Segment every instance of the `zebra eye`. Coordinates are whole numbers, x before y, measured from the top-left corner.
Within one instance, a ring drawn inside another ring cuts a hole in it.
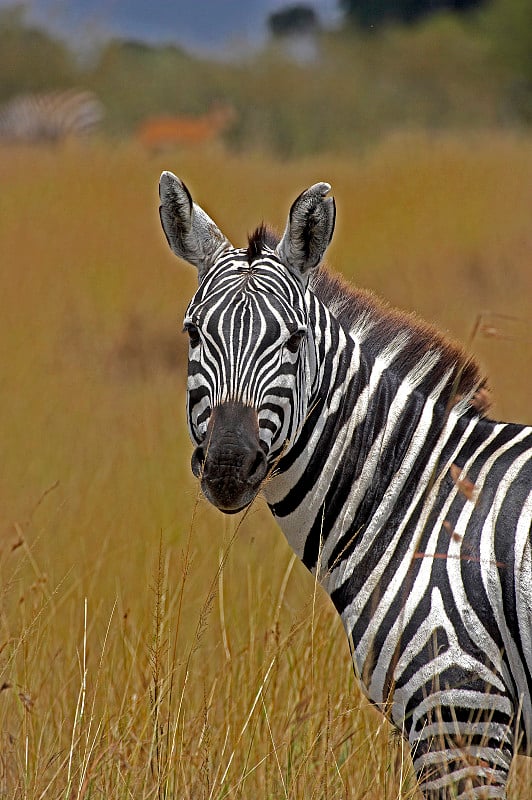
[[[285,345],[289,352],[293,353],[297,352],[300,346],[304,336],[304,331],[299,330],[292,334],[291,335],[286,342]]]
[[[200,336],[198,328],[192,323],[189,323],[185,325],[184,329],[188,334],[191,347],[197,347],[200,343]]]

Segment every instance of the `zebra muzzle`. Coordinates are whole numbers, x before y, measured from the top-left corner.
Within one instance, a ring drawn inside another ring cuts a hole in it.
[[[200,480],[203,494],[212,504],[225,513],[237,513],[249,505],[258,493],[267,472],[267,461],[265,452],[259,438],[258,418],[257,413],[252,407],[237,403],[226,403],[213,408],[204,441],[194,451],[191,462],[192,471]]]

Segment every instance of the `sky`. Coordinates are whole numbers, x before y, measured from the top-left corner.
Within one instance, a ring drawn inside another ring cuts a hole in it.
[[[27,19],[80,42],[84,39],[101,40],[109,35],[143,40],[149,42],[177,43],[191,50],[209,50],[222,51],[236,44],[252,46],[260,44],[267,34],[266,20],[269,13],[302,0],[27,0],[23,4],[27,9]],[[333,23],[338,17],[338,0],[303,0],[307,4],[313,6],[324,23]],[[0,0],[0,7],[14,5],[16,0]]]

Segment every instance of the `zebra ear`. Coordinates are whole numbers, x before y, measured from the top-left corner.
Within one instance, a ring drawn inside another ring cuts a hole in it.
[[[334,198],[325,198],[331,187],[328,183],[320,182],[305,190],[295,201],[291,207],[286,228],[282,238],[277,247],[277,252],[282,262],[306,284],[311,270],[318,266],[331,240],[334,229],[335,219],[335,205]]]
[[[159,192],[161,203],[159,210],[161,223],[169,245],[174,254],[190,263],[197,268],[200,281],[224,250],[233,246],[209,216],[194,202],[185,184],[171,172],[166,171],[161,174],[159,185]]]

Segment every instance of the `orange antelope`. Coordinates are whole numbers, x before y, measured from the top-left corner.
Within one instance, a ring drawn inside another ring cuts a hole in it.
[[[143,146],[151,150],[161,150],[180,145],[185,146],[198,145],[213,141],[219,137],[222,132],[228,128],[235,115],[234,109],[229,106],[217,106],[201,116],[180,116],[166,115],[147,118],[142,122],[137,130],[137,137]]]

